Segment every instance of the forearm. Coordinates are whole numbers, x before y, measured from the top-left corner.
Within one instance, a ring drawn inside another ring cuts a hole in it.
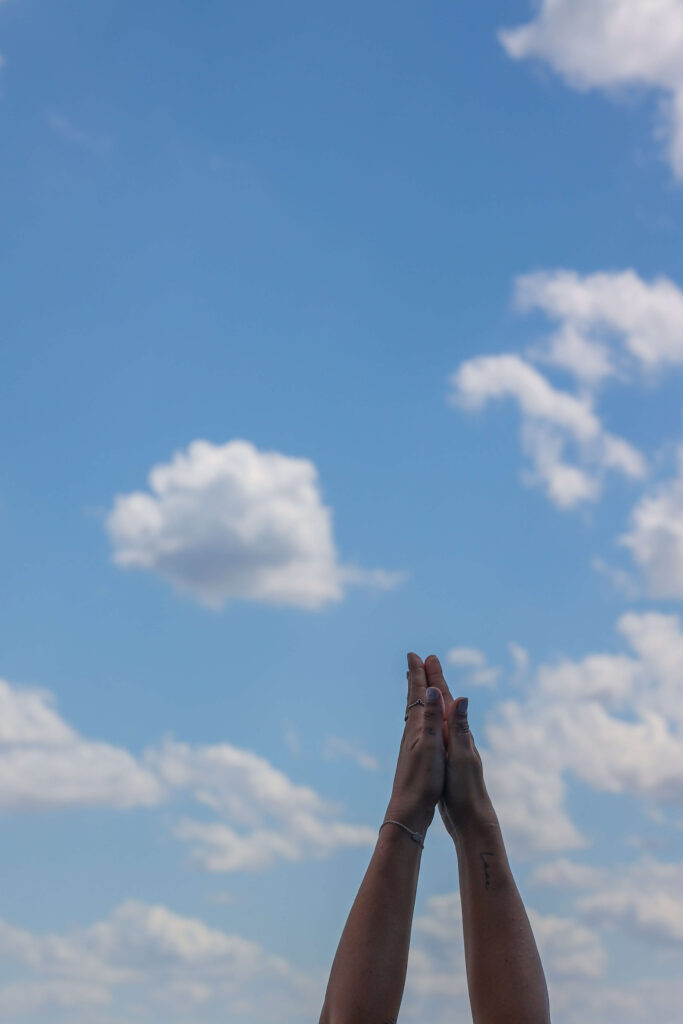
[[[529,921],[510,868],[499,825],[495,820],[456,837],[455,843],[458,859],[467,978],[474,1024],[549,1024],[550,1018],[547,989],[543,969]]]
[[[333,962],[320,1024],[395,1024],[400,1007],[405,981],[412,923],[422,847],[394,823],[381,828],[371,861],[350,912]],[[401,821],[423,834],[428,826],[423,823],[410,822],[389,810],[385,817]]]

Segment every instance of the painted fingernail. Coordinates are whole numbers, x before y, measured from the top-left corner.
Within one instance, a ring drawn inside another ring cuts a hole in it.
[[[426,698],[428,703],[435,703],[439,698],[439,692],[438,688],[432,687],[428,687],[426,693]]]
[[[457,709],[457,714],[463,717],[467,715],[468,705],[468,698],[464,698],[459,701]]]

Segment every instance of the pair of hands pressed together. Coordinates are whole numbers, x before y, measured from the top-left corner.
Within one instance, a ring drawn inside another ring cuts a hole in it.
[[[418,700],[425,702],[408,709],[386,818],[424,836],[433,819],[437,805],[456,849],[468,991],[474,1024],[551,1024],[546,982],[531,926],[510,868],[500,827],[484,782],[482,763],[467,721],[467,698],[452,698],[437,657],[431,655],[424,660],[410,652],[406,707]],[[406,979],[411,929],[420,865],[419,848],[398,828],[380,830],[375,849],[345,926],[331,972],[320,1024],[355,1024],[372,1021],[396,1024]]]
[[[482,763],[469,728],[467,714],[467,697],[453,698],[444,677],[438,657],[431,655],[423,661],[416,653],[408,653],[408,693],[406,706],[419,699],[425,700],[425,706],[417,705],[409,710],[400,747],[391,798],[386,815],[424,834],[432,821],[437,803],[446,829],[455,840],[470,827],[496,819],[484,782]],[[428,690],[434,694],[435,699],[430,701]]]

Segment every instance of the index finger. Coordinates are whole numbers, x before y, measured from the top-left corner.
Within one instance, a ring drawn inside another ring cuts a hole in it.
[[[418,698],[425,702],[426,698],[427,680],[424,665],[421,658],[413,652],[409,652],[407,656],[408,666],[408,696],[407,705],[414,703]],[[410,713],[408,717],[410,719]]]

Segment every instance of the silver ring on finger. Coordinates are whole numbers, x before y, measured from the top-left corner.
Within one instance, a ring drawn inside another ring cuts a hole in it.
[[[417,699],[416,701],[408,705],[406,709],[406,713],[404,717],[404,721],[406,721],[408,717],[408,712],[413,706],[420,705],[425,706],[425,702],[421,699]]]

